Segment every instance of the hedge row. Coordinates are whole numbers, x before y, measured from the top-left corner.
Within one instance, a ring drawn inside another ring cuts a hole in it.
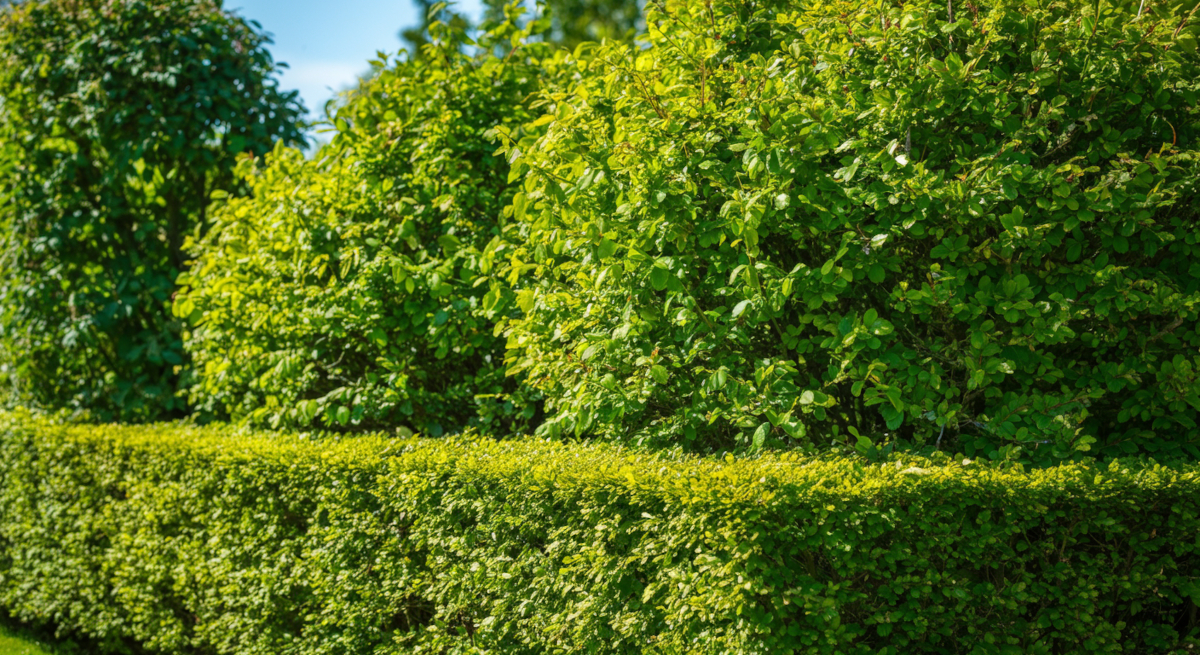
[[[1057,0],[978,0],[955,10],[944,0],[645,2],[646,29],[636,44],[612,41],[556,50],[544,19],[525,21],[517,5],[480,36],[438,23],[420,58],[376,61],[375,74],[336,109],[331,142],[312,157],[285,147],[237,169],[253,193],[211,205],[212,230],[186,247],[192,259],[173,306],[190,327],[184,339],[196,375],[189,399],[198,414],[280,428],[366,432],[403,426],[433,437],[471,427],[495,436],[528,433],[713,453],[794,448],[943,449],[973,457],[1048,465],[1090,457],[1200,460],[1200,15],[1194,1],[1098,3]]]
[[[179,653],[879,653],[1190,653],[1200,635],[1200,469],[1114,462],[1103,467],[1075,464],[1031,472],[963,461],[909,459],[885,462],[769,454],[753,459],[699,459],[673,454],[633,454],[614,446],[460,438],[438,441],[362,437],[334,442],[240,433],[228,428],[68,426],[22,413],[0,415],[0,604],[22,620],[51,622],[119,648]]]

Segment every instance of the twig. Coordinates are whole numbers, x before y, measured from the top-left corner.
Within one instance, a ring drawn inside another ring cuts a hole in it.
[[[1197,11],[1200,7],[1200,1],[1196,5],[1181,22],[1173,34],[1172,39],[1177,38],[1179,34],[1187,23]]]
[[[948,19],[948,23],[952,25],[955,21],[954,22],[954,17],[952,4],[952,0],[947,0]],[[954,40],[951,32],[949,36],[949,43],[953,48]]]

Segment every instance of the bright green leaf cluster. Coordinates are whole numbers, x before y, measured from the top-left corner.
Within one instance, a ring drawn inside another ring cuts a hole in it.
[[[298,120],[303,111],[294,92],[280,92],[264,33],[210,0],[33,0],[0,8],[0,383],[4,402],[91,411],[99,419],[142,420],[183,415],[186,403],[178,393],[185,361],[179,325],[169,311],[185,235],[204,228],[210,192],[238,190],[230,173],[237,153],[268,151],[274,141],[301,142]]]
[[[545,432],[648,444],[678,443],[703,451],[766,447],[936,448],[1040,463],[1144,452],[1167,458],[1200,456],[1200,71],[1194,3],[946,2],[673,2],[648,4],[648,48],[613,43],[589,49],[570,82],[545,93],[555,106],[538,133],[507,148],[521,186],[513,205],[522,230],[510,275],[523,280],[520,318],[504,324],[510,371],[524,373],[547,400]]]
[[[494,431],[510,431],[528,423],[537,409],[531,398],[503,373],[503,341],[493,334],[495,319],[515,312],[513,293],[494,273],[495,261],[508,256],[502,211],[511,200],[508,163],[497,153],[491,129],[519,130],[536,112],[525,102],[553,67],[549,48],[515,26],[520,10],[513,6],[507,20],[479,38],[476,46],[485,53],[502,45],[512,49],[506,58],[464,55],[458,45],[466,36],[443,24],[433,25],[435,38],[419,59],[375,62],[375,73],[336,110],[334,139],[311,158],[281,145],[263,161],[243,160],[237,172],[253,190],[250,198],[219,199],[211,210],[213,229],[187,246],[194,259],[173,309],[193,326],[185,343],[197,370],[191,400],[201,413],[272,425],[348,429],[404,428],[435,435],[476,424]]]
[[[471,436],[440,440],[361,438],[325,441],[179,425],[135,428],[61,425],[21,413],[0,415],[0,544],[0,603],[23,621],[47,621],[118,647],[140,644],[153,652],[199,652],[238,655],[385,653],[476,655],[484,653],[824,654],[1003,653],[1189,653],[1200,644],[1200,542],[1200,470],[1115,460],[1103,466],[1071,464],[1025,472],[1018,466],[907,457],[874,464],[860,459],[771,455],[745,459],[699,459],[674,453],[634,454],[609,444],[571,445],[541,440],[499,442]]]

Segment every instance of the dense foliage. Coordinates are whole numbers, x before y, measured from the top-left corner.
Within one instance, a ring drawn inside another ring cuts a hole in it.
[[[918,0],[902,2],[649,3],[649,49],[613,44],[593,50],[569,85],[546,93],[555,111],[543,134],[505,139],[516,177],[525,181],[512,206],[523,231],[510,267],[524,315],[505,324],[511,372],[523,372],[547,398],[546,434],[592,436],[649,444],[676,442],[703,450],[849,444],[868,452],[898,444],[1044,462],[1094,455],[1200,456],[1200,123],[1195,2],[1095,3],[1009,0],[951,3]]]
[[[440,654],[647,653],[669,654],[896,653],[1190,653],[1200,635],[1194,603],[1200,600],[1200,473],[1191,468],[1068,465],[1029,473],[978,463],[906,459],[875,466],[842,459],[689,460],[667,455],[631,455],[611,446],[532,441],[347,439],[333,443],[182,427],[64,427],[19,414],[0,417],[0,542],[17,546],[0,550],[0,602],[24,621],[45,621],[110,642],[142,643],[154,652],[254,655],[376,653]]]
[[[278,426],[312,426],[349,429],[405,427],[436,435],[474,423],[505,432],[525,425],[537,409],[503,373],[503,340],[493,335],[495,317],[515,312],[508,289],[492,272],[492,261],[506,254],[501,213],[511,198],[507,164],[487,132],[497,125],[516,130],[534,114],[525,102],[550,68],[547,45],[527,42],[531,34],[514,26],[521,12],[512,6],[510,17],[478,41],[482,49],[495,42],[516,48],[505,59],[462,54],[462,32],[438,22],[424,56],[409,61],[377,62],[377,72],[336,111],[336,137],[309,161],[300,151],[280,146],[262,162],[243,160],[238,171],[252,190],[252,197],[225,199],[212,207],[213,229],[188,247],[195,260],[185,277],[174,310],[194,323],[186,345],[197,370],[192,400],[199,411]]]
[[[104,425],[52,421],[27,409],[0,413],[0,608],[18,619],[85,636],[110,653],[297,654],[930,654],[1194,653],[1200,641],[1200,467],[1151,461],[1200,456],[1200,6],[1170,0],[1115,4],[1036,0],[853,2],[842,0],[649,0],[645,40],[624,42],[637,2],[557,0],[535,21],[493,3],[483,30],[431,2],[419,52],[374,62],[374,74],[332,108],[332,141],[309,156],[294,147],[299,104],[276,87],[264,35],[211,0],[34,0],[0,9],[0,381],[6,402],[67,409],[60,416]],[[115,426],[111,421],[182,416],[186,395],[197,422],[224,418],[302,433],[213,425]],[[537,429],[541,438],[490,439]],[[446,439],[391,438],[414,431]]]
[[[268,150],[274,140],[298,141],[297,119],[302,110],[294,94],[278,91],[264,35],[211,0],[34,0],[0,9],[0,264],[0,375],[9,401],[90,410],[101,419],[141,420],[182,414],[185,405],[177,393],[184,359],[177,322],[168,311],[186,234],[203,227],[210,191],[232,188],[231,170],[236,152]]]

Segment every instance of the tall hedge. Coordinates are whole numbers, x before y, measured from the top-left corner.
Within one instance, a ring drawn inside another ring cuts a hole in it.
[[[265,48],[268,39],[255,27],[210,0],[32,0],[0,9],[0,262],[0,377],[7,402],[87,410],[100,419],[142,420],[183,415],[184,401],[177,393],[184,360],[178,323],[168,311],[186,235],[204,228],[209,193],[235,188],[231,173],[235,153],[267,151],[275,140],[300,142],[297,122],[302,110],[294,92],[284,93],[275,86],[276,67]]]
[[[503,341],[493,335],[495,317],[512,313],[511,293],[493,271],[493,261],[507,256],[502,209],[511,201],[508,166],[488,132],[498,125],[517,130],[537,112],[526,102],[552,67],[549,48],[515,26],[519,8],[478,40],[479,57],[463,53],[461,30],[436,22],[432,40],[420,58],[376,63],[376,73],[336,110],[334,140],[311,158],[282,145],[262,160],[243,160],[237,172],[251,189],[250,197],[219,199],[211,209],[213,229],[187,246],[194,263],[181,279],[174,312],[192,325],[185,344],[197,368],[191,400],[200,413],[277,426],[353,429],[405,428],[435,435],[473,425],[511,432],[531,420],[537,407],[503,371]],[[511,48],[505,59],[490,56],[492,46]]]
[[[634,454],[610,445],[571,445],[539,440],[497,442],[483,439],[395,440],[373,437],[326,441],[181,426],[64,426],[22,414],[0,416],[0,608],[28,622],[47,621],[116,646],[140,645],[150,651],[239,655],[644,653],[667,654],[1006,654],[1191,653],[1200,643],[1200,475],[1194,466],[1170,468],[1135,462],[1063,466],[1031,471],[980,462],[905,457],[883,463],[790,455],[702,460],[671,454]]]
[[[509,371],[523,373],[547,398],[546,434],[589,436],[646,444],[679,443],[704,451],[782,447],[934,448],[1045,463],[1093,455],[1200,456],[1200,189],[1200,57],[1195,48],[1200,19],[1192,3],[989,0],[974,2],[718,2],[648,3],[649,49],[612,44],[595,50],[568,85],[545,94],[556,109],[543,134],[505,140],[522,188],[512,203],[522,230],[511,273],[525,285],[518,298],[524,314],[503,327],[509,341]]]

